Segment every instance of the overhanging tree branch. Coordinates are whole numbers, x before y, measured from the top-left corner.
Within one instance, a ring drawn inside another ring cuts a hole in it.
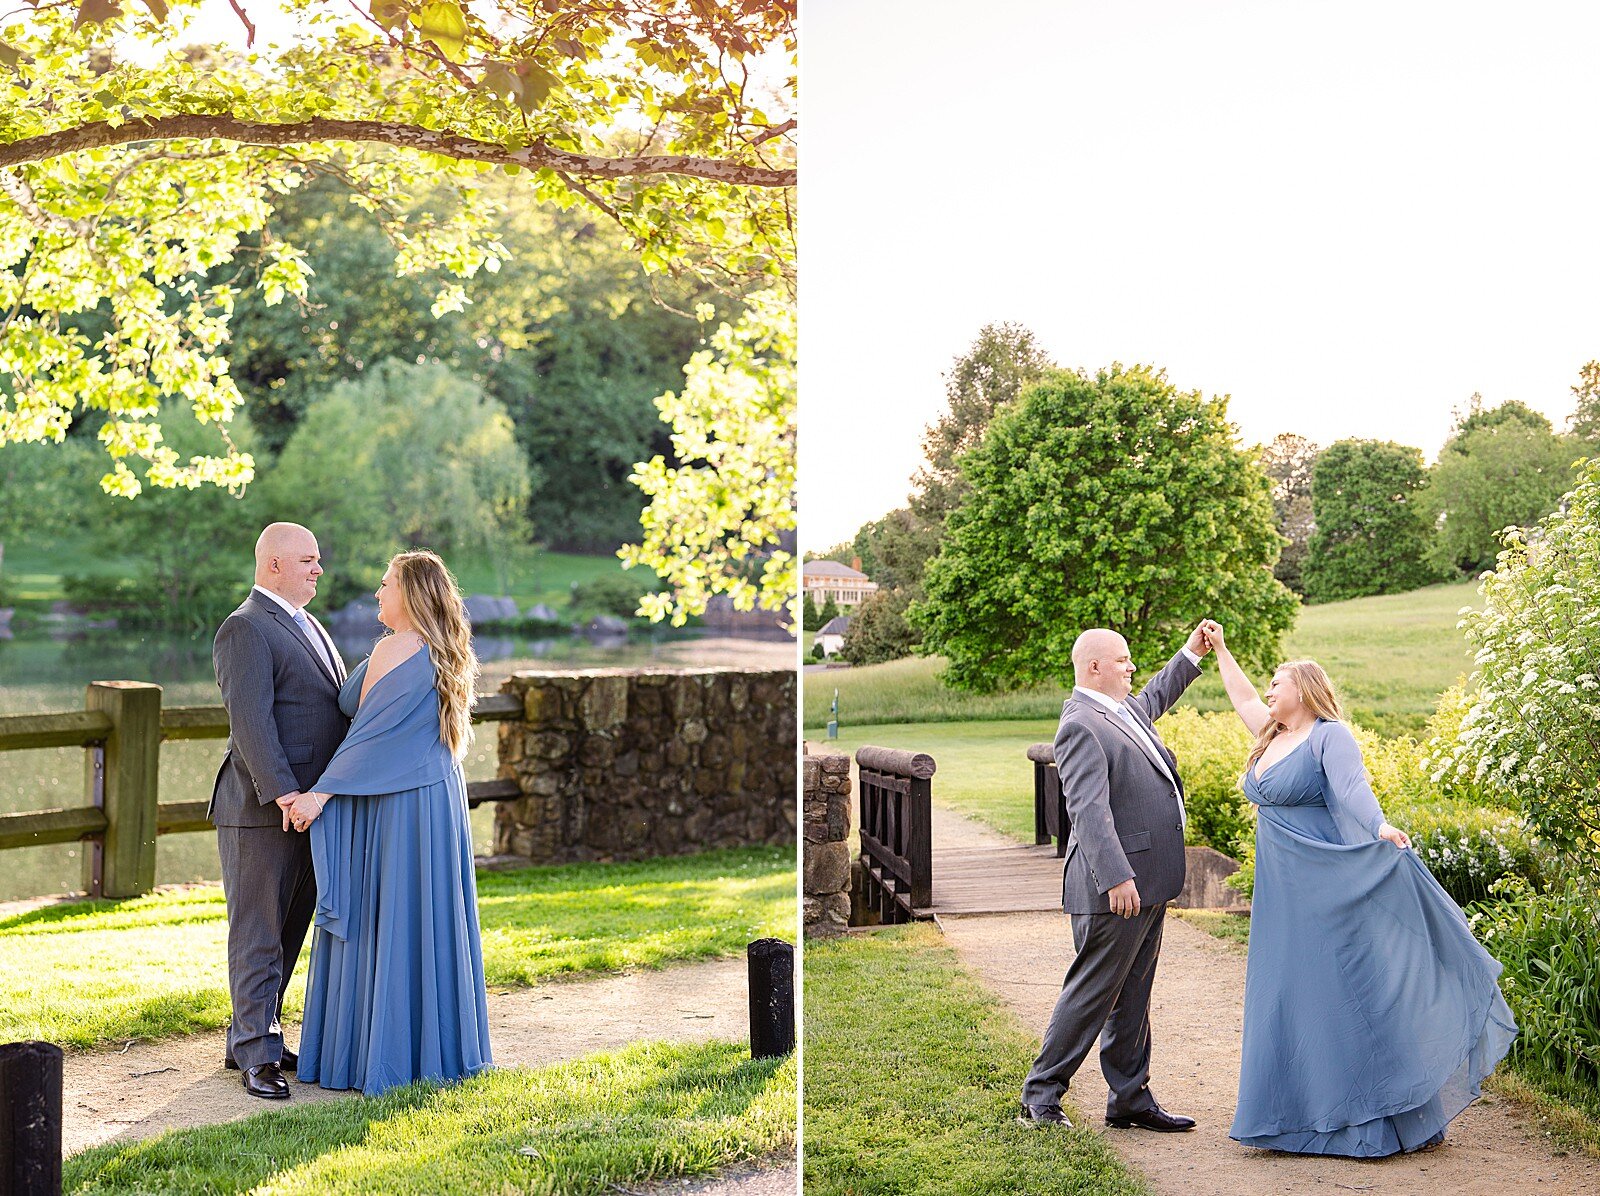
[[[49,159],[77,151],[156,140],[222,139],[250,145],[285,146],[314,142],[372,142],[459,159],[534,169],[547,168],[587,179],[606,179],[661,174],[675,174],[741,186],[776,188],[795,186],[798,171],[685,155],[662,154],[615,157],[584,155],[554,148],[539,142],[514,151],[494,143],[400,122],[314,118],[290,124],[255,123],[228,115],[185,114],[124,122],[114,127],[106,122],[89,123],[0,146],[0,169]]]

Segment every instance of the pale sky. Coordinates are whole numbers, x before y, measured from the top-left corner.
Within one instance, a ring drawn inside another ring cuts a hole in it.
[[[1600,355],[1600,213],[1595,156],[1600,140],[1600,6],[1586,4],[1171,2],[805,0],[802,13],[801,544],[822,550],[905,500],[924,428],[944,409],[943,373],[988,321],[1023,322],[1063,366],[1154,362],[1181,388],[1231,395],[1230,415],[1246,445],[1294,431],[1324,444],[1347,436],[1397,440],[1434,457],[1458,408],[1477,390],[1489,406],[1515,397],[1564,425],[1580,365]]]

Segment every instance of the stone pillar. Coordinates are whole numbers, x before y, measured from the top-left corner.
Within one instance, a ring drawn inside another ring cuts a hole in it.
[[[526,672],[510,676],[501,689],[522,701],[523,718],[500,723],[500,777],[516,781],[524,797],[497,805],[494,853],[540,863],[631,860],[735,846],[795,843],[794,789],[797,690],[795,670],[679,669],[589,669],[558,673]]]
[[[809,937],[829,937],[841,934],[849,924],[851,915],[849,838],[851,793],[850,758],[842,753],[803,758],[804,832],[804,934]]]

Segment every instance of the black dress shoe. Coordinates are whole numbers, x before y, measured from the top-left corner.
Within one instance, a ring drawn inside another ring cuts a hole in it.
[[[292,1071],[298,1068],[298,1058],[297,1053],[284,1047],[279,1063],[282,1069],[286,1071]],[[239,1070],[239,1065],[234,1057],[230,1054],[225,1056],[225,1068],[229,1070]]]
[[[1019,1123],[1032,1126],[1057,1125],[1067,1129],[1072,1128],[1072,1124],[1058,1104],[1032,1105],[1024,1102],[1020,1105],[1021,1111],[1016,1119]]]
[[[1106,1116],[1106,1125],[1116,1128],[1141,1128],[1158,1132],[1185,1132],[1193,1129],[1196,1124],[1194,1119],[1169,1113],[1156,1105],[1148,1109],[1115,1117]]]
[[[288,1083],[277,1063],[267,1063],[244,1069],[242,1080],[245,1091],[252,1096],[265,1099],[287,1099],[290,1095]]]

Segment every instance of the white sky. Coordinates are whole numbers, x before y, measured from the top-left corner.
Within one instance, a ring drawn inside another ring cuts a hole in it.
[[[944,409],[943,373],[988,321],[1024,322],[1062,365],[1155,362],[1182,388],[1232,396],[1230,416],[1249,445],[1289,430],[1325,443],[1348,436],[1400,440],[1434,457],[1458,407],[1480,390],[1489,406],[1515,397],[1564,424],[1580,364],[1600,355],[1600,215],[1594,158],[1600,139],[1600,6],[1550,4],[1013,0],[805,0],[802,13],[801,536],[805,548],[824,549],[903,501],[920,460],[921,430]]]

